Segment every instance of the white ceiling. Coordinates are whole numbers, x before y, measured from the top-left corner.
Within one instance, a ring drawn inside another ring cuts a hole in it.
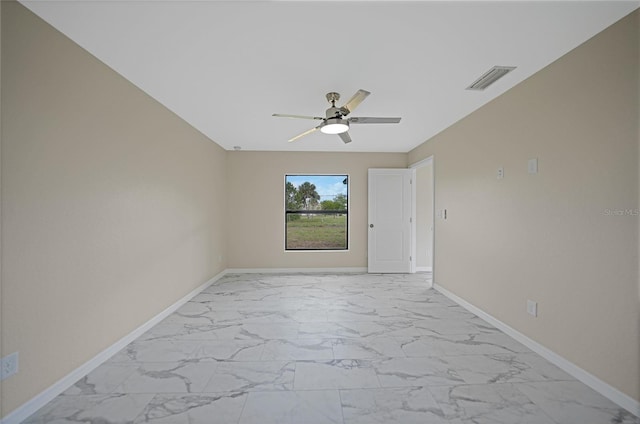
[[[228,151],[239,145],[246,150],[351,151],[407,152],[525,79],[637,8],[638,1],[499,2],[363,1],[75,1],[21,1],[27,7]],[[400,125],[352,125],[350,133],[354,141],[346,146],[337,136],[317,132],[290,144],[287,139],[314,126],[318,122],[272,117],[272,113],[324,116],[327,91],[339,91],[344,102],[359,88],[373,92],[351,116],[402,116]],[[494,65],[517,66],[515,70],[482,93],[464,89]]]

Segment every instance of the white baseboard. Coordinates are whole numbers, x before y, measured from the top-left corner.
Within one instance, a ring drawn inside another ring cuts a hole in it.
[[[420,266],[416,267],[416,272],[432,272],[432,267],[418,267]]]
[[[226,270],[226,274],[254,274],[258,273],[269,274],[276,274],[283,273],[281,274],[310,273],[367,273],[367,267],[343,267],[341,268],[232,268]]]
[[[588,372],[561,356],[497,319],[475,306],[449,291],[438,284],[434,282],[434,288],[453,301],[491,324],[563,370],[623,408],[639,417],[640,417],[640,402],[634,399]]]
[[[195,296],[228,273],[226,269],[215,276],[186,295],[182,298],[118,341],[67,375],[39,394],[22,405],[2,419],[0,419],[0,424],[18,424],[30,416],[56,397],[65,391],[83,377],[95,369],[137,338],[171,314]]]

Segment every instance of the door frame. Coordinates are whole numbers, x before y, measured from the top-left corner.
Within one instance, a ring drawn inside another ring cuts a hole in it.
[[[432,276],[431,283],[432,287],[435,280],[436,265],[435,267],[435,248],[436,228],[435,221],[436,217],[435,213],[436,209],[435,200],[435,192],[436,188],[435,175],[435,159],[434,154],[425,158],[408,166],[408,169],[417,170],[419,168],[430,165],[432,166],[431,192],[432,198],[432,219],[431,226],[432,230],[431,251]],[[414,184],[412,184],[412,215],[413,217],[411,230],[412,234],[412,257],[416,259],[415,261],[412,261],[412,272],[415,272],[416,263],[417,263],[416,252],[416,248],[417,228],[416,224],[417,218],[416,206],[417,194],[417,187],[418,185],[417,178],[414,177]]]

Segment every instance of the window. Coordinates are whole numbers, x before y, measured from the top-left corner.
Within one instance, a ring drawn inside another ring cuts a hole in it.
[[[348,175],[285,175],[285,250],[348,250]]]

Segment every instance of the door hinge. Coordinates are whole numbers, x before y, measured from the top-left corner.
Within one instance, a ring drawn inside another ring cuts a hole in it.
[[[412,179],[410,179],[410,184],[412,184]]]
[[[410,223],[412,223],[412,217],[410,217]]]
[[[412,260],[412,256],[409,257],[410,263]]]

